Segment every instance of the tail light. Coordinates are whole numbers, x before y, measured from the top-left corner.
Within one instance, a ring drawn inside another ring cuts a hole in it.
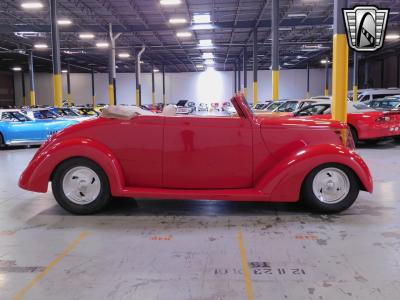
[[[390,122],[391,120],[390,116],[386,115],[383,115],[381,116],[376,119],[375,118],[375,122],[380,123]]]
[[[355,150],[355,143],[353,137],[349,128],[344,128],[346,129],[336,130],[335,131],[342,145],[352,150]]]

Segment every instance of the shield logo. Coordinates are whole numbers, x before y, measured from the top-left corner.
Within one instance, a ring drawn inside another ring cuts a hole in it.
[[[369,51],[371,52],[380,49],[383,45],[385,37],[388,17],[389,13],[389,9],[379,9],[374,6],[357,6],[352,9],[343,9],[343,13],[345,22],[349,46],[356,51],[364,52]]]

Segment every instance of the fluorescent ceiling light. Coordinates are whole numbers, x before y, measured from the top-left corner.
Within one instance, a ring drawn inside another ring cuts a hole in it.
[[[213,59],[214,58],[214,54],[212,53],[203,53],[202,56],[203,59]]]
[[[117,55],[121,58],[129,58],[130,56],[130,54],[128,53],[120,53]]]
[[[12,70],[15,71],[20,71],[23,69],[20,67],[13,67]]]
[[[48,48],[47,44],[38,43],[40,44],[36,44],[35,43],[34,48],[39,49],[44,49]]]
[[[157,68],[153,69],[153,72],[159,72],[159,69],[155,69]]]
[[[299,55],[295,58],[300,59],[305,59],[308,57]]]
[[[181,0],[160,0],[160,4],[163,5],[177,5],[181,4]]]
[[[176,36],[181,38],[190,37],[192,36],[192,33],[190,32],[178,32],[177,31]]]
[[[298,18],[307,17],[307,14],[305,13],[288,13],[287,17],[288,16],[290,18]]]
[[[43,8],[43,4],[40,2],[36,1],[33,1],[29,2],[25,2],[21,4],[21,7],[25,9],[39,9]]]
[[[97,42],[96,45],[96,47],[101,48],[106,48],[110,45],[106,42]]]
[[[283,64],[286,66],[292,66],[296,64],[288,63],[287,62]]]
[[[197,63],[196,68],[200,69],[204,68],[204,65],[198,64]]]
[[[187,23],[187,20],[184,18],[170,18],[169,21],[170,24],[183,24]]]
[[[196,24],[204,24],[211,23],[211,21],[210,14],[197,14],[193,15],[193,23]]]
[[[291,27],[279,27],[279,31],[291,31],[294,29]]]
[[[194,30],[210,30],[215,29],[215,26],[212,24],[196,24],[192,25],[191,29]]]
[[[388,14],[392,15],[396,15],[400,14],[400,12],[396,11],[392,11]]]
[[[82,33],[78,36],[82,39],[92,39],[94,38],[94,34],[90,33]]]
[[[204,39],[199,41],[199,46],[205,47],[212,46],[213,44],[212,40],[210,39]]]
[[[213,65],[214,64],[214,60],[212,59],[207,59],[206,61],[205,59],[205,64],[208,65]]]
[[[64,73],[68,73],[68,70],[63,70],[60,72]]]
[[[58,25],[71,25],[72,23],[72,21],[68,19],[61,19],[57,21]]]
[[[321,62],[323,64],[330,63],[330,61],[325,59],[322,59]]]
[[[388,40],[396,40],[400,38],[400,35],[398,34],[387,34],[385,39]]]

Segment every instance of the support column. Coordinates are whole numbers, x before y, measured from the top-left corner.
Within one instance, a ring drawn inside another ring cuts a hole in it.
[[[34,73],[33,54],[32,50],[31,52],[30,50],[28,63],[29,67],[29,71],[30,85],[30,106],[35,106],[36,104],[35,86]],[[26,105],[26,96],[24,100],[24,105]],[[25,91],[24,92],[25,94]]]
[[[163,65],[162,72],[162,83],[163,99],[163,103],[165,107],[166,104],[166,96],[165,81],[165,65]]]
[[[243,81],[244,79],[243,86],[243,92],[244,96],[246,99],[247,100],[248,91],[247,90],[247,48],[245,47],[243,51]]]
[[[278,34],[279,24],[279,0],[272,0],[272,21],[271,25],[272,35],[272,99],[275,101],[279,100],[279,38]]]
[[[311,97],[310,88],[310,67],[308,63],[307,68],[307,90],[306,97],[307,99]]]
[[[242,92],[241,87],[241,66],[240,57],[237,61],[237,65],[238,77],[238,93],[241,93]]]
[[[334,0],[334,25],[333,48],[333,72],[332,84],[332,119],[345,122],[347,121],[347,103],[348,81],[348,61],[349,51],[342,11],[343,8],[347,8],[348,4],[348,0]]]
[[[145,47],[143,46],[141,50],[137,53],[136,58],[135,70],[136,74],[135,73],[136,81],[136,106],[140,107],[142,103],[141,100],[141,83],[140,79],[141,73],[141,68],[140,64],[141,58],[142,53],[145,51]]]
[[[56,8],[56,0],[50,0],[50,15],[51,25],[52,47],[53,73],[54,95],[54,106],[58,107],[62,107],[62,83],[61,70],[60,49],[59,30],[58,28]]]
[[[155,80],[154,67],[153,65],[151,74],[152,84],[152,104],[154,108],[156,104],[155,91]]]
[[[67,62],[67,98],[68,106],[72,106],[72,102],[71,89],[70,72],[70,64],[71,63]]]
[[[117,96],[116,87],[116,73],[115,52],[115,43],[121,33],[116,34],[114,37],[112,29],[112,25],[110,22],[109,27],[109,39],[110,43],[109,60],[109,84],[108,88],[109,96],[109,104],[112,105],[116,105],[117,103],[117,99],[116,94]]]
[[[254,27],[253,38],[253,105],[255,106],[258,102],[258,59],[257,55],[258,51],[258,29]]]
[[[327,56],[325,59],[326,60],[325,69],[325,81],[324,94],[325,96],[329,96],[329,64],[328,62],[329,60]]]
[[[21,77],[22,93],[22,98],[23,106],[26,106],[27,104],[26,98],[25,83],[25,79],[24,70],[22,70],[21,73]],[[14,76],[15,78],[15,74],[14,72]]]
[[[96,102],[95,85],[95,77],[94,79],[95,75],[94,68],[92,68],[91,71],[91,84],[92,100],[92,106],[94,107],[96,106]]]
[[[353,64],[353,101],[358,101],[358,56],[356,51],[354,51]]]
[[[238,89],[237,88],[237,65],[235,61],[234,66],[234,94],[236,94]]]

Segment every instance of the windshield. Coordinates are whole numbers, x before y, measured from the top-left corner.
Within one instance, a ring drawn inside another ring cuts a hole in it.
[[[386,100],[378,101],[373,101],[370,103],[370,107],[373,108],[386,108],[390,109],[396,107],[400,102],[400,100],[398,99],[390,99]]]
[[[268,111],[272,111],[276,109],[277,108],[283,104],[279,102],[275,102],[271,104],[270,104],[266,110]]]
[[[258,104],[253,108],[259,110],[265,109],[264,108],[268,105],[264,103],[260,103]]]
[[[1,121],[16,122],[32,121],[31,120],[31,119],[25,115],[17,111],[13,112],[3,112],[1,117]]]
[[[288,101],[284,103],[276,110],[279,112],[292,112],[296,110],[297,104],[299,102],[295,101]]]
[[[55,113],[50,111],[51,110],[38,110],[33,112],[33,115],[35,119],[54,119],[59,117],[59,115]]]
[[[57,114],[63,116],[69,116],[73,117],[78,116],[80,115],[72,110],[73,109],[67,108],[57,108],[56,111]]]
[[[188,101],[189,100],[179,100],[176,105],[177,106],[185,106]]]

